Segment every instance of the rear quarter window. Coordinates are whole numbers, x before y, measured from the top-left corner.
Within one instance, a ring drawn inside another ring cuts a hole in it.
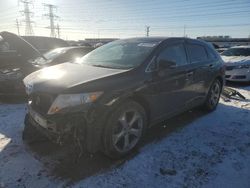
[[[187,49],[190,59],[191,63],[195,63],[205,61],[209,60],[208,55],[204,46],[196,44],[187,44],[186,47],[187,45]]]

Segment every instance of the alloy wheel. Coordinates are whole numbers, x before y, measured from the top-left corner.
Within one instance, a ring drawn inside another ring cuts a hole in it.
[[[217,82],[215,82],[211,89],[210,102],[210,103],[212,107],[216,106],[219,100],[220,96],[221,88],[219,83]]]
[[[138,111],[134,110],[130,110],[125,112],[119,117],[117,124],[113,132],[112,138],[113,144],[115,148],[118,152],[124,153],[130,150],[137,144],[140,139],[142,135],[143,127],[143,118],[141,114]]]

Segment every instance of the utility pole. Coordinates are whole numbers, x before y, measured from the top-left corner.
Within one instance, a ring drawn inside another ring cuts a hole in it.
[[[33,3],[32,2],[31,0],[20,0],[21,4],[22,2],[24,6],[24,10],[20,12],[22,12],[24,14],[25,18],[25,35],[33,35],[34,33],[32,27],[33,20],[32,22],[31,19],[31,15],[34,13],[29,10],[29,5]]]
[[[100,30],[98,28],[98,39],[100,43]]]
[[[186,26],[185,24],[183,29],[184,37],[186,37]]]
[[[146,26],[146,36],[149,37],[150,30],[150,26]]]
[[[17,20],[16,18],[16,23],[18,34],[19,35],[20,35],[19,24],[18,18]]]
[[[58,23],[57,26],[57,37],[60,38],[60,28]]]
[[[56,7],[55,5],[49,4],[44,4],[45,7],[48,7],[49,13],[44,15],[47,16],[50,20],[50,27],[49,25],[50,31],[50,36],[52,37],[56,37],[56,33],[55,30],[56,28],[54,22],[55,19],[59,17],[54,14],[54,10]]]

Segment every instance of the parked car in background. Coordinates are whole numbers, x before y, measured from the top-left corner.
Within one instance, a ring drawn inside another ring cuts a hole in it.
[[[70,62],[74,61],[78,58],[80,58],[88,53],[94,49],[95,48],[89,47],[73,46],[75,47],[71,47],[57,48],[52,50],[44,54],[43,53],[43,57],[39,57],[32,61],[32,64],[40,68],[44,68],[45,67],[54,65],[59,64],[65,62]]]
[[[0,95],[25,95],[24,85],[23,84],[22,79],[30,73],[39,69],[32,65],[31,61],[39,57],[44,58],[42,54],[30,44],[22,38],[12,33],[6,32],[1,32],[0,35]]]
[[[142,138],[147,128],[159,122],[197,106],[201,106],[209,111],[215,110],[219,100],[224,81],[224,73],[223,62],[221,58],[211,45],[201,41],[184,38],[148,38],[135,38],[115,41],[97,48],[82,58],[76,63],[65,63],[37,71],[26,77],[24,81],[29,99],[28,106],[28,112],[25,119],[25,127],[23,133],[23,139],[27,141],[35,141],[37,133],[42,133],[55,142],[62,143],[70,141],[71,145],[75,143],[84,147],[90,152],[102,151],[107,155],[114,158],[122,157],[135,148]]]
[[[217,48],[216,51],[221,54],[223,52],[229,48]]]
[[[0,40],[0,95],[25,95],[24,85],[22,81],[24,77],[33,72],[42,68],[61,63],[68,61],[73,61],[75,58],[83,56],[92,50],[92,48],[84,47],[72,47],[58,48],[54,50],[48,52],[43,55],[33,46],[21,37],[11,33],[7,32],[1,32],[0,35],[1,36]]]
[[[237,81],[246,82],[250,81],[250,46],[238,46],[230,48],[222,53],[221,56],[225,63],[226,69],[226,74],[225,76],[226,80],[233,81]]]
[[[23,36],[21,37],[25,40],[38,50],[39,52],[44,53],[45,53],[56,48],[65,47],[69,47],[69,46],[68,42],[67,42],[62,39],[50,37],[38,36]]]

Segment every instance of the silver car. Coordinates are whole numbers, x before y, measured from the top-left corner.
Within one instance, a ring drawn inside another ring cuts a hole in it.
[[[246,82],[250,81],[250,45],[246,46],[238,46],[230,48],[222,53],[221,56],[225,63],[226,68],[225,79],[231,81],[239,81]]]

